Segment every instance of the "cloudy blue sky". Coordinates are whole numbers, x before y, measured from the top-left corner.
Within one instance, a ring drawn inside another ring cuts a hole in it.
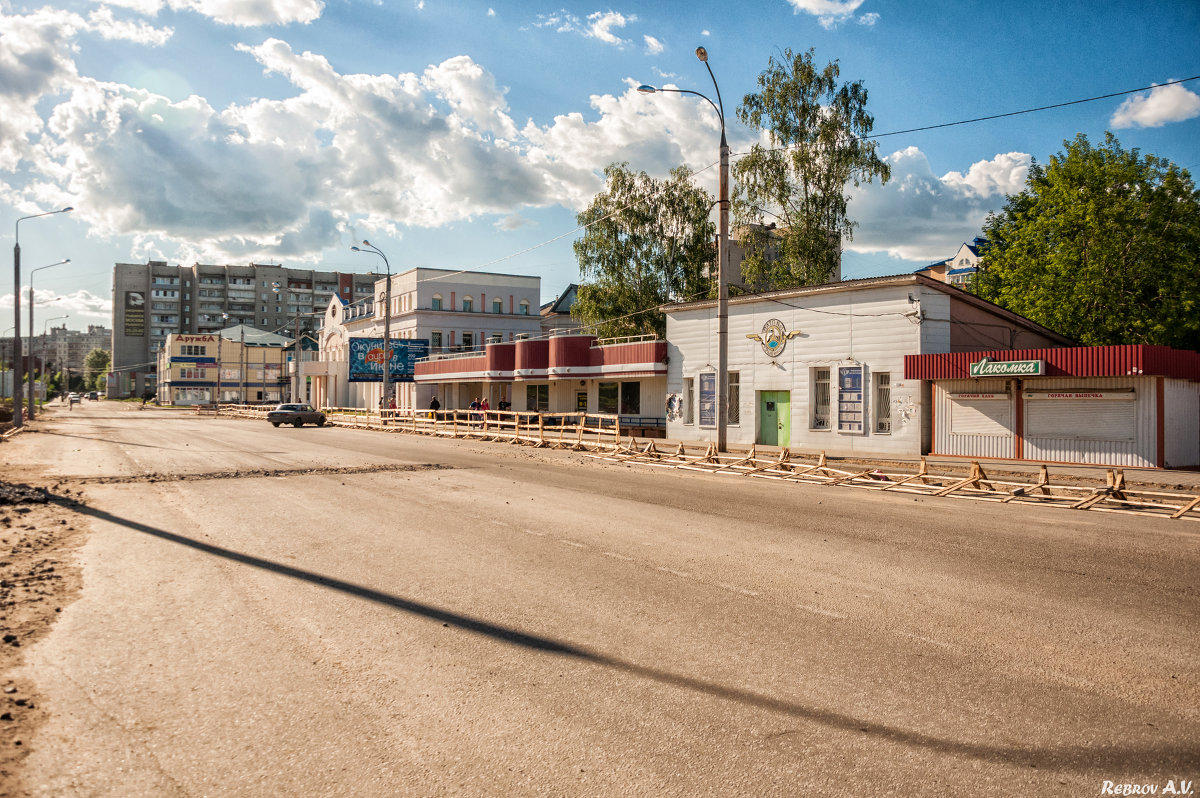
[[[880,135],[1156,85],[1154,90],[1043,112],[878,139],[894,170],[890,184],[862,189],[850,209],[860,226],[844,260],[846,278],[899,273],[946,256],[978,233],[985,216],[1021,185],[1032,158],[1043,162],[1079,131],[1098,141],[1111,129],[1126,146],[1167,157],[1194,173],[1200,166],[1200,80],[1166,87],[1166,82],[1200,75],[1200,5],[1193,0],[1170,2],[968,2],[944,0],[760,0],[756,2],[447,2],[443,0],[62,0],[49,4],[0,0],[0,249],[11,254],[15,218],[72,204],[75,212],[21,223],[22,272],[69,257],[73,262],[37,273],[37,329],[52,315],[70,314],[68,327],[107,324],[113,262],[283,263],[288,266],[364,272],[380,265],[348,247],[364,237],[384,249],[396,270],[423,265],[540,275],[547,300],[579,277],[574,257],[575,215],[602,186],[601,169],[619,159],[659,177],[681,163],[700,171],[717,159],[716,116],[705,102],[676,95],[635,93],[641,82],[712,92],[709,77],[693,50],[705,45],[725,103],[735,158],[758,134],[737,126],[734,110],[773,54],[815,47],[817,61],[840,60],[843,79],[864,81]],[[0,334],[11,324],[11,276],[0,287]],[[696,178],[715,193],[715,168]]]

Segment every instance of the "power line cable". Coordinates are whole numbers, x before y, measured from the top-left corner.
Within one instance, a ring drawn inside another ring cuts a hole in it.
[[[940,129],[1027,114],[1109,99],[1168,86],[1181,84],[1200,79],[1200,75],[1190,77],[1133,89],[1110,93],[1082,99],[1068,101],[1014,111],[931,125],[857,137],[851,137],[861,140],[877,139],[904,134]],[[768,148],[764,151],[778,151],[792,149],[795,144],[782,147]],[[735,153],[740,156],[748,153]]]

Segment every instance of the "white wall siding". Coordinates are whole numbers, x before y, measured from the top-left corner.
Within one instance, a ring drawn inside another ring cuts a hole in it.
[[[1136,394],[1135,404],[1135,433],[1133,441],[1080,440],[1072,438],[1026,437],[1024,444],[1024,459],[1052,462],[1071,462],[1118,466],[1151,467],[1156,466],[1157,426],[1157,377],[1093,377],[1087,378],[1069,377],[1031,380],[1025,380],[1024,391],[1118,391],[1133,388]],[[1022,399],[1026,404],[1026,419],[1029,401],[1045,401]]]
[[[1006,401],[1010,420],[1009,432],[1005,435],[991,434],[965,434],[954,431],[954,412],[959,403],[952,397],[957,394],[1005,394],[1008,388],[1008,381],[1003,379],[983,379],[979,380],[941,380],[933,387],[933,409],[934,439],[933,452],[937,454],[1008,459],[1015,457],[1015,436],[1012,431],[1016,416],[1016,397],[1010,395],[1006,400],[987,400],[997,402]]]
[[[1182,379],[1165,379],[1165,397],[1166,423],[1165,434],[1166,448],[1165,467],[1172,468],[1200,466],[1200,384]]]
[[[728,443],[747,446],[756,442],[758,427],[758,398],[761,391],[788,391],[790,399],[790,448],[797,451],[825,451],[833,455],[869,455],[916,456],[920,454],[921,432],[920,384],[903,378],[903,356],[921,351],[922,326],[904,315],[917,309],[907,298],[918,291],[914,286],[887,286],[869,289],[813,295],[780,301],[731,302],[729,320],[729,370],[740,374],[740,423],[727,428]],[[684,377],[695,378],[698,400],[700,372],[715,370],[717,363],[716,316],[713,308],[678,310],[668,315],[667,337],[669,344],[667,391],[684,399]],[[850,365],[864,366],[865,433],[844,434],[837,431],[837,368]],[[819,367],[831,368],[832,430],[810,430],[810,370]],[[891,377],[892,433],[874,433],[873,374],[887,371]],[[760,333],[769,319],[778,319],[788,331],[799,331],[786,344],[784,352],[773,359],[764,352],[760,342],[746,336]],[[717,430],[700,426],[698,408],[693,409],[694,424],[684,424],[687,413],[668,423],[667,437],[684,440],[715,440]]]

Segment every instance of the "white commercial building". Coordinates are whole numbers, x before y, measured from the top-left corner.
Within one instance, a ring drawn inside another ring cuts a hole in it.
[[[728,444],[764,444],[844,456],[916,456],[929,451],[932,437],[929,385],[904,377],[905,355],[974,351],[984,348],[1038,348],[1069,345],[1071,341],[1024,318],[946,284],[921,275],[912,274],[849,281],[730,299],[728,329],[729,413],[727,436]],[[683,440],[717,440],[716,367],[718,361],[717,302],[705,301],[667,305],[667,438]]]
[[[412,360],[433,353],[482,351],[486,344],[505,342],[541,334],[540,277],[424,268],[415,268],[391,277],[390,335],[398,354],[393,357],[392,371],[397,409],[426,408],[436,388],[417,385],[413,379]],[[384,335],[387,282],[387,277],[376,282],[373,297],[358,303],[345,303],[335,298],[328,303],[320,336],[320,360],[302,364],[303,375],[311,378],[314,404],[325,407],[377,408],[382,397],[382,370],[363,368],[362,358],[374,359],[374,349],[365,342],[378,341],[380,353]]]

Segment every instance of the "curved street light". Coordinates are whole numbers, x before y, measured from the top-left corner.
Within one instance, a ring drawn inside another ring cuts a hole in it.
[[[30,271],[28,292],[29,300],[29,312],[28,335],[31,351],[33,346],[34,330],[34,299],[33,276],[37,271],[72,262],[70,257],[57,262],[34,268]],[[30,420],[34,420],[35,414],[34,387],[31,379],[28,388],[28,412]],[[43,335],[42,348],[44,358],[44,333]],[[41,369],[44,375],[44,362]]]
[[[719,188],[718,292],[718,353],[716,399],[717,411],[717,450],[722,453],[727,451],[728,402],[728,310],[729,288],[728,261],[729,227],[729,147],[727,143],[725,117],[719,87],[708,61],[708,55],[705,47],[697,47],[695,52],[698,59],[705,64],[712,80],[717,97],[716,104],[704,94],[686,89],[660,88],[643,84],[636,90],[644,95],[665,92],[694,95],[707,101],[718,114],[721,126]]]
[[[14,294],[14,339],[13,352],[14,356],[13,377],[14,413],[13,418],[14,428],[23,426],[22,397],[21,385],[23,378],[23,367],[21,359],[20,310],[20,261],[19,228],[20,222],[30,219],[74,211],[73,207],[69,206],[58,210],[31,215],[18,218],[15,224],[14,247],[14,281],[15,285]]]
[[[387,279],[385,293],[384,337],[383,368],[383,379],[381,401],[381,410],[388,406],[391,392],[391,382],[390,378],[391,358],[390,324],[391,314],[391,277],[390,264],[385,254],[379,249],[364,239],[362,243],[363,248],[352,246],[351,250],[357,252],[369,252],[379,255],[384,261],[387,272]]]

